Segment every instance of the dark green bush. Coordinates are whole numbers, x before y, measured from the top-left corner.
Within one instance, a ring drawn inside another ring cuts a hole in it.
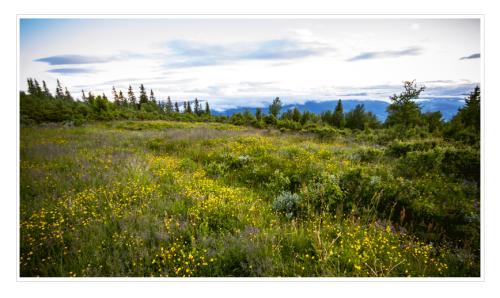
[[[414,177],[419,176],[430,173],[439,173],[441,166],[444,154],[444,150],[440,148],[436,148],[426,151],[413,151],[409,152],[398,160],[397,170],[400,175],[407,177]]]
[[[303,208],[319,214],[323,212],[335,212],[338,206],[342,204],[345,196],[338,183],[337,177],[333,175],[323,174],[312,181],[303,189],[301,193],[304,199],[302,200]]]
[[[437,140],[433,139],[422,139],[424,140],[401,141],[397,140],[391,143],[388,147],[387,153],[393,156],[398,157],[402,156],[409,152],[414,151],[424,151],[432,149],[439,145],[441,143]]]
[[[448,148],[444,153],[442,164],[442,171],[446,174],[450,176],[471,181],[480,182],[480,157],[479,150],[471,148],[459,149],[452,148]]]

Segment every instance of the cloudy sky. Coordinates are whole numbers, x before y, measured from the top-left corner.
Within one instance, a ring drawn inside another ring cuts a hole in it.
[[[159,100],[169,96],[174,100],[184,101],[196,97],[210,102],[213,108],[220,110],[237,106],[264,106],[278,95],[285,103],[301,103],[307,100],[356,99],[388,99],[388,95],[401,92],[402,81],[415,79],[427,87],[424,97],[462,97],[480,82],[480,19],[420,19],[312,18],[304,19],[238,18],[117,19],[39,19],[21,18],[20,23],[20,87],[24,90],[28,76],[46,81],[53,92],[57,77],[77,97],[81,97],[81,90],[110,94],[112,86],[125,92],[130,83],[136,91],[142,82],[147,89],[153,89]]]

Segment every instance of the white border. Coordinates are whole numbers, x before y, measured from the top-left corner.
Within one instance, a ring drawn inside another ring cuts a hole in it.
[[[483,167],[482,188],[483,197],[482,216],[488,214],[482,221],[482,233],[489,236],[483,240],[483,252],[487,249],[487,266],[482,265],[482,274],[485,278],[484,282],[461,283],[435,282],[379,282],[289,283],[256,282],[202,283],[179,282],[159,283],[98,282],[94,283],[52,282],[16,282],[14,269],[17,263],[17,248],[10,244],[17,241],[16,227],[12,227],[17,216],[14,212],[18,188],[14,173],[18,171],[17,157],[18,151],[17,143],[18,137],[17,126],[17,101],[12,100],[18,96],[17,88],[11,91],[18,82],[12,71],[15,62],[14,47],[9,41],[16,39],[16,14],[38,13],[63,14],[78,12],[99,14],[103,13],[122,13],[129,16],[133,13],[187,13],[198,16],[194,13],[267,13],[271,12],[288,13],[327,13],[367,15],[381,13],[385,16],[392,14],[405,15],[409,12],[436,16],[442,13],[466,16],[470,13],[484,14],[489,28],[483,34],[486,38],[482,54],[488,55],[488,66],[483,68],[483,74],[493,81],[497,78],[500,67],[500,58],[495,54],[500,53],[500,13],[496,1],[484,0],[421,0],[412,2],[393,0],[361,0],[337,1],[309,0],[305,1],[283,0],[254,0],[250,1],[218,0],[203,1],[197,0],[168,1],[158,2],[154,0],[107,0],[66,1],[62,0],[23,0],[3,3],[0,21],[4,46],[0,47],[2,66],[0,79],[7,94],[3,99],[0,111],[4,144],[1,148],[0,161],[3,166],[0,181],[3,187],[1,226],[3,244],[0,249],[2,293],[18,297],[87,297],[92,294],[97,297],[111,295],[123,297],[151,296],[242,297],[268,296],[287,297],[328,296],[404,297],[440,296],[465,297],[497,297],[500,289],[500,237],[495,237],[500,227],[500,202],[496,185],[498,173],[496,169],[500,168],[500,138],[495,137],[500,128],[498,91],[486,88],[487,81],[482,81],[483,123],[488,129],[483,131],[481,159]],[[488,205],[488,211],[484,208],[486,200]],[[487,101],[488,111],[484,109]],[[485,65],[484,57],[481,64]]]
[[[399,282],[430,282],[485,282],[484,223],[484,162],[485,148],[484,143],[485,139],[484,135],[485,129],[484,100],[481,100],[482,122],[481,151],[481,258],[480,277],[427,277],[423,278],[391,277],[378,278],[374,277],[307,277],[297,278],[285,277],[281,278],[269,277],[252,278],[248,277],[231,278],[227,277],[171,278],[131,277],[89,277],[79,278],[57,277],[42,277],[38,278],[26,277],[20,277],[19,258],[20,237],[19,232],[19,212],[20,200],[19,193],[17,193],[17,232],[17,257],[16,280],[23,282],[83,282],[193,282],[275,282],[378,282],[382,281]],[[477,14],[447,15],[438,14],[434,15],[403,14],[399,15],[351,15],[319,14],[313,15],[303,14],[181,14],[125,15],[120,14],[92,15],[68,14],[62,15],[20,14],[17,18],[17,81],[19,85],[20,62],[19,49],[20,35],[20,19],[24,18],[85,19],[458,19],[463,18],[480,19],[481,49],[481,92],[483,92],[484,85],[484,15]],[[19,139],[20,135],[19,120],[19,86],[17,86],[17,152],[19,154]],[[19,155],[17,157],[17,189],[20,190],[20,183],[19,168],[20,164]]]

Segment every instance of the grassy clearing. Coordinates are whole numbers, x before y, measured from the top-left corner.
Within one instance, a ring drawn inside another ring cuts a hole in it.
[[[283,133],[273,130],[259,130],[219,123],[149,122],[114,122],[67,128],[62,126],[21,128],[21,177],[20,206],[21,252],[20,267],[22,276],[479,276],[479,193],[477,149],[447,143],[440,139],[417,139],[405,142],[388,140],[386,136],[369,132],[325,138],[306,133]]]

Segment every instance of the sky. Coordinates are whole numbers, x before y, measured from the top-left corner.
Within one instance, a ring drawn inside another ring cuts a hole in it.
[[[140,84],[153,91],[158,99],[163,100],[169,95],[173,101],[208,100],[213,110],[221,110],[242,106],[249,107],[266,106],[277,96],[286,104],[302,103],[308,100],[357,99],[389,100],[389,95],[402,92],[402,81],[415,79],[417,84],[427,86],[421,97],[433,98],[465,97],[481,79],[480,19],[380,18],[261,18],[237,16],[224,18],[195,18],[67,19],[21,18],[19,27],[20,79],[21,90],[26,90],[26,78],[35,78],[40,82],[44,80],[53,93],[58,79],[77,98],[81,98],[81,90],[98,94],[105,93],[110,98],[112,86],[125,93],[130,84],[137,94]]]

